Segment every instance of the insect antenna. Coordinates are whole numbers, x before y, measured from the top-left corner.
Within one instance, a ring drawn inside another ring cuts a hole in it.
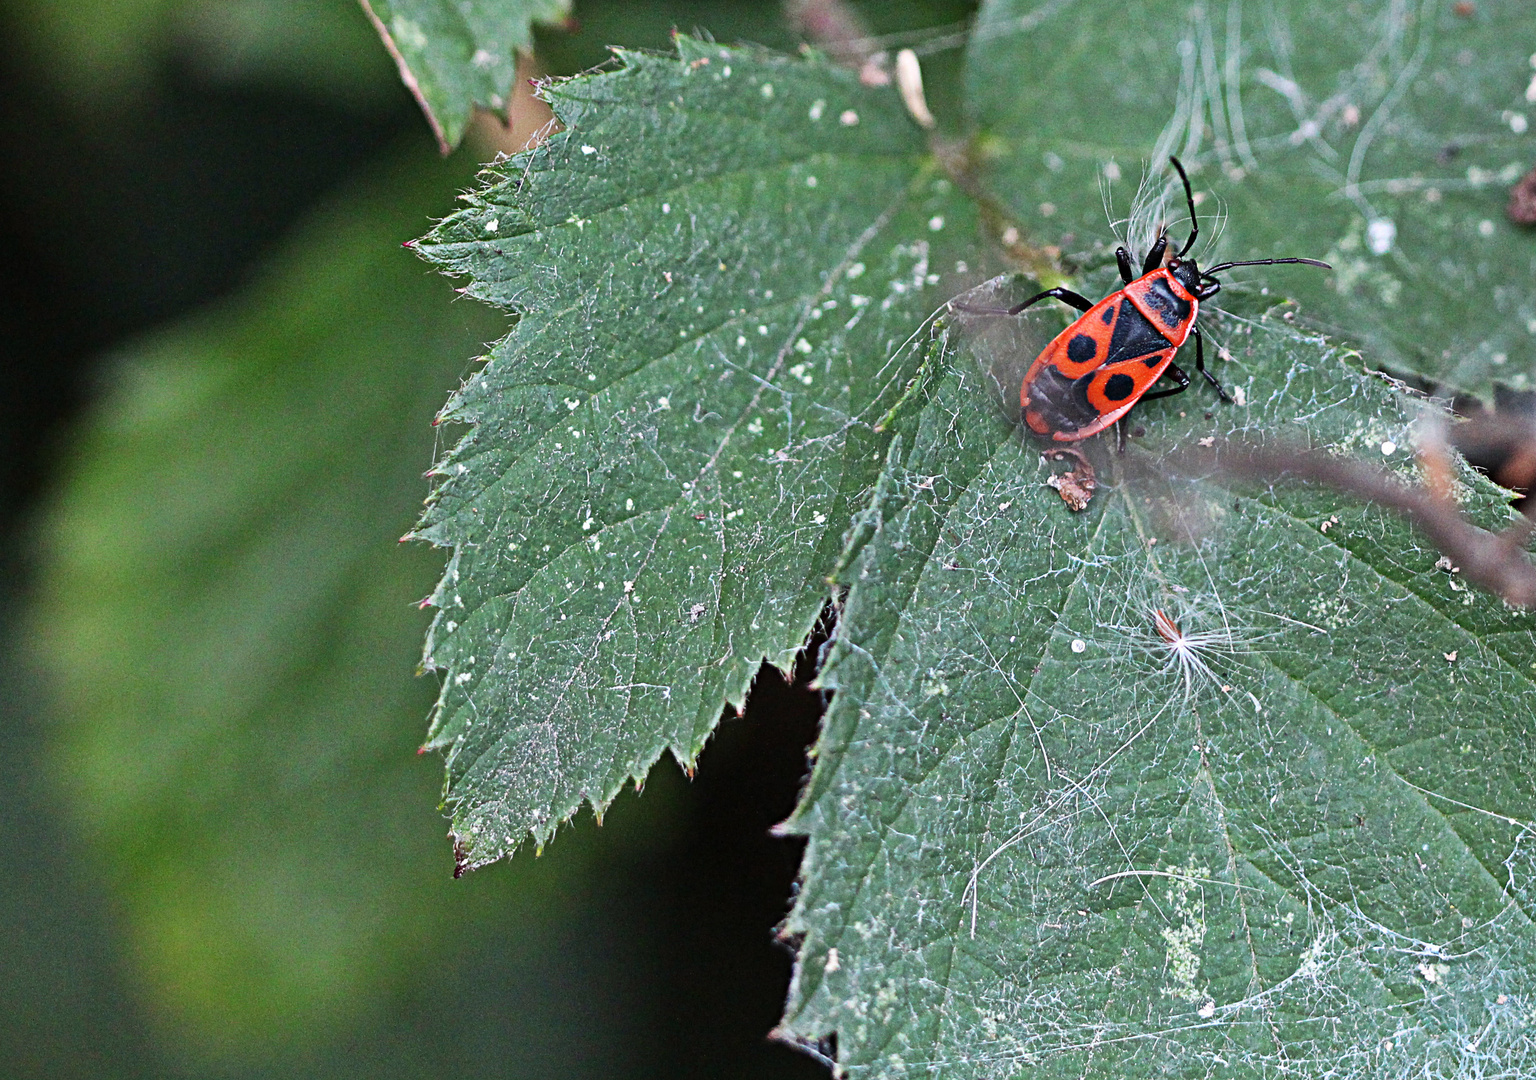
[[[1281,258],[1260,260],[1226,262],[1201,272],[1201,278],[1207,278],[1215,274],[1235,267],[1265,265],[1288,264],[1304,264],[1332,270],[1332,265],[1319,260],[1304,258]]]
[[[1191,222],[1191,232],[1187,240],[1178,253],[1177,258],[1183,258],[1194,244],[1199,234],[1199,225],[1191,185],[1185,169],[1182,164],[1176,156],[1170,156],[1170,162],[1178,172],[1184,188]]]

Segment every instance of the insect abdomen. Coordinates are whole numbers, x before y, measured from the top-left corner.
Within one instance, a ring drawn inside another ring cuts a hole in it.
[[[1026,383],[1024,404],[1026,424],[1039,435],[1073,435],[1099,418],[1101,412],[1088,401],[1088,389],[1094,377],[1093,371],[1074,380],[1052,365],[1045,365],[1037,371],[1034,378]]]

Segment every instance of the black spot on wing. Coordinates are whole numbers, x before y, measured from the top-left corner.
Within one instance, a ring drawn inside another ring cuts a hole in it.
[[[1068,359],[1077,364],[1086,363],[1093,360],[1097,352],[1097,344],[1094,339],[1085,335],[1077,334],[1069,342],[1067,348]]]
[[[1121,302],[1118,320],[1113,331],[1105,363],[1113,364],[1124,360],[1137,359],[1168,348],[1170,343],[1128,298]]]
[[[1190,317],[1191,307],[1189,302],[1175,295],[1166,280],[1157,277],[1152,283],[1144,295],[1145,301],[1165,326],[1175,329]]]
[[[1106,380],[1103,390],[1105,398],[1111,401],[1122,401],[1131,396],[1135,389],[1135,380],[1130,376],[1123,373],[1115,373]]]
[[[1113,322],[1116,308],[1112,305],[1105,307],[1102,311],[1100,316],[1101,320],[1105,325],[1109,325]]]

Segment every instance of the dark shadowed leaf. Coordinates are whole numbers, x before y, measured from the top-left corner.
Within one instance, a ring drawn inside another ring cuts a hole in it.
[[[892,88],[870,89],[836,67],[679,39],[676,58],[624,53],[622,70],[556,84],[548,94],[566,132],[488,172],[485,186],[421,245],[425,256],[469,279],[467,293],[522,313],[522,320],[445,410],[475,429],[438,467],[439,485],[418,536],[453,548],[426,654],[445,680],[428,745],[448,749],[448,794],[464,866],[507,855],[529,834],[540,844],[585,801],[601,811],[627,779],[641,780],[663,750],[691,764],[727,703],[738,704],[763,657],[786,664],[818,615],[846,524],[884,462],[887,438],[874,427],[903,391],[920,357],[903,343],[953,290],[957,259],[974,237],[974,216],[925,156],[924,141]]]
[[[1240,402],[1222,406],[1202,387],[1137,410],[1148,433],[1117,457],[1108,438],[1091,445],[1102,488],[1088,512],[1073,515],[1045,485],[1041,457],[1000,414],[973,345],[945,329],[931,347],[929,376],[896,427],[888,473],[859,521],[841,578],[851,587],[824,683],[835,690],[812,781],[791,827],[811,839],[790,931],[805,936],[785,1031],[807,1041],[836,1030],[839,1062],[854,1076],[1034,1077],[1521,1076],[1535,1068],[1536,746],[1532,745],[1536,623],[1436,567],[1437,553],[1389,515],[1317,487],[1222,484],[1220,475],[1180,476],[1167,452],[1231,434],[1369,455],[1412,477],[1408,399],[1360,370],[1360,357],[1294,328],[1279,309],[1248,300],[1206,324],[1234,357],[1217,368]],[[1460,494],[1486,526],[1508,519],[1503,494],[1466,472]],[[1159,610],[1184,634],[1178,649],[1156,627]]]
[[[440,825],[429,811],[436,771],[412,752],[434,687],[410,673],[424,617],[413,606],[435,577],[431,553],[397,543],[419,508],[434,441],[426,424],[473,348],[505,326],[491,311],[448,303],[447,290],[398,247],[467,177],[461,164],[396,167],[318,215],[256,285],[214,310],[125,351],[113,366],[114,388],[81,433],[67,481],[46,523],[49,546],[37,623],[46,673],[56,681],[64,723],[58,736],[72,808],[118,889],[136,971],[154,1011],[175,1021],[179,1050],[285,1039],[300,1044],[376,1001],[449,911]]]
[[[1098,194],[1105,184],[1118,217],[1127,214],[1145,168],[1157,189],[1167,180],[1166,155],[1181,155],[1204,199],[1202,240],[1192,252],[1204,262],[1298,255],[1328,260],[1334,273],[1296,269],[1283,276],[1284,293],[1301,299],[1313,324],[1367,347],[1372,363],[1486,394],[1494,379],[1522,389],[1536,388],[1536,290],[1536,233],[1504,216],[1511,186],[1536,163],[1536,87],[1528,5],[1510,0],[1457,5],[1439,0],[1278,0],[1272,3],[1126,4],[1112,0],[993,0],[984,6],[969,52],[968,103],[993,164],[988,183],[1035,236],[1074,252],[1101,255],[1116,244]],[[1181,209],[1172,215],[1180,241],[1185,233]]]

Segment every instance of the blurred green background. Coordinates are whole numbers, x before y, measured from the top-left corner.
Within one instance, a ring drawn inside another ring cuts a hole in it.
[[[417,513],[438,439],[432,416],[506,318],[466,301],[398,245],[449,209],[485,151],[466,146],[446,162],[354,0],[12,0],[0,8],[0,241],[0,926],[0,1074],[17,1077],[823,1076],[815,1061],[766,1040],[786,990],[791,956],[771,933],[789,904],[799,847],[766,834],[791,809],[820,710],[816,695],[765,671],[745,717],[725,722],[691,783],[666,760],[598,826],[585,814],[548,848],[456,881],[438,803],[441,761],[414,754],[436,686],[413,674],[441,553],[396,542]],[[797,42],[778,2],[576,2],[574,23],[537,35],[543,70],[568,74],[605,61],[608,43],[666,48],[672,27],[791,49]],[[966,2],[860,5],[877,33],[944,26],[969,15]],[[959,54],[930,58],[931,100],[942,110]]]

